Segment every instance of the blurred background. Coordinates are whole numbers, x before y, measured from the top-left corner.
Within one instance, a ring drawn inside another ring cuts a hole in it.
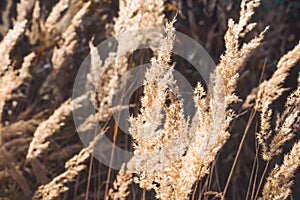
[[[31,63],[29,75],[6,97],[1,120],[3,139],[2,143],[13,160],[8,161],[18,169],[25,179],[31,191],[27,194],[17,181],[10,175],[15,172],[3,162],[9,158],[0,155],[0,200],[9,199],[30,199],[32,193],[42,184],[54,178],[65,170],[65,162],[80,151],[83,146],[77,134],[71,114],[66,117],[54,135],[49,138],[50,146],[38,158],[46,173],[46,179],[42,180],[37,177],[32,166],[25,162],[29,144],[39,123],[47,118],[66,100],[72,96],[73,84],[78,70],[83,60],[89,53],[89,41],[96,45],[112,35],[114,18],[118,16],[119,2],[115,0],[93,0],[87,11],[74,27],[74,34],[67,46],[72,43],[72,48],[59,58],[60,65],[56,68],[53,62],[54,49],[64,47],[68,41],[68,37],[62,34],[72,25],[72,18],[81,8],[85,1],[81,0],[39,0],[39,10],[35,9],[36,1],[29,0],[26,8],[18,9],[18,0],[0,0],[0,42],[20,17],[28,20],[25,33],[19,39],[9,54],[12,65],[15,70],[20,69],[25,57],[33,52],[37,55]],[[280,57],[293,48],[300,41],[300,2],[296,0],[262,0],[260,7],[256,9],[252,21],[257,22],[257,27],[250,34],[245,37],[245,41],[259,34],[266,26],[270,27],[261,46],[253,53],[241,71],[236,93],[243,101],[259,83],[271,76]],[[241,0],[172,0],[166,1],[164,11],[166,20],[170,20],[177,14],[176,30],[188,35],[194,39],[206,49],[217,64],[221,55],[224,51],[224,35],[227,29],[227,22],[229,18],[238,19]],[[239,113],[239,117],[234,120],[231,130],[231,137],[219,154],[217,161],[213,163],[213,169],[207,177],[195,184],[193,198],[214,199],[207,191],[222,191],[227,181],[228,175],[250,116],[251,106],[241,102],[233,107]],[[60,199],[103,199],[106,189],[111,186],[118,172],[102,164],[98,160],[91,158],[86,161],[87,168],[80,173],[72,182],[68,183],[69,190],[61,195]],[[258,125],[256,116],[249,130],[230,183],[226,199],[245,199],[256,153],[255,133]],[[176,69],[182,73],[193,84],[202,79],[187,62],[173,54],[173,61],[176,61]],[[148,62],[152,54],[146,50],[135,52],[130,60],[129,67],[133,67]],[[294,68],[284,86],[292,90],[296,88],[297,76],[300,71],[300,63]],[[122,148],[132,150],[130,136],[119,133],[115,143]],[[64,2],[65,8],[60,7],[59,17],[52,24],[45,21],[58,2]],[[298,169],[293,188],[291,199],[300,199],[300,174]],[[129,199],[141,199],[144,191],[136,185],[131,185]],[[273,105],[276,112],[282,112],[284,101],[286,94]],[[142,90],[138,90],[132,99],[137,105],[136,109],[131,110],[134,115],[137,111]],[[259,159],[259,166],[254,169],[259,176],[264,168],[265,162]],[[275,160],[270,163],[269,169],[282,160],[282,156],[278,156]],[[147,191],[146,199],[155,199],[155,194],[151,191]],[[113,119],[103,123],[111,127],[115,126]],[[109,130],[106,134],[112,139],[113,130]],[[290,149],[292,141],[285,148],[286,153]],[[1,82],[0,88],[6,88],[5,84]],[[299,133],[293,141],[299,140]]]

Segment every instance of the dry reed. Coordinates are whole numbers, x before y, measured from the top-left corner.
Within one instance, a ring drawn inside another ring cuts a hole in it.
[[[83,102],[92,97],[97,114],[88,116],[78,129],[83,132],[92,129],[95,123],[102,122],[108,123],[114,111],[129,107],[113,106],[112,100],[119,85],[118,81],[129,68],[136,47],[150,41],[150,48],[153,53],[151,64],[145,75],[140,111],[130,118],[130,131],[133,141],[134,156],[128,163],[124,163],[114,182],[113,187],[107,194],[112,169],[109,168],[105,177],[107,181],[103,199],[126,199],[130,194],[129,185],[137,185],[144,189],[143,199],[147,190],[154,190],[157,199],[189,199],[192,192],[196,193],[195,183],[204,179],[207,174],[211,173],[211,165],[226,142],[233,133],[232,122],[237,117],[232,106],[241,101],[236,93],[239,73],[254,50],[261,45],[268,27],[247,43],[253,30],[256,30],[256,23],[250,22],[256,8],[260,5],[261,0],[242,0],[240,14],[238,22],[228,19],[228,28],[224,37],[225,50],[220,59],[207,90],[198,82],[194,90],[195,116],[184,117],[184,104],[172,71],[177,64],[172,64],[172,54],[175,37],[175,19],[165,25],[165,35],[155,35],[150,31],[142,34],[136,29],[162,28],[166,17],[163,11],[179,11],[179,16],[185,18],[184,14],[171,4],[161,0],[120,0],[118,17],[111,17],[111,22],[106,23],[108,12],[103,12],[105,5],[113,5],[112,1],[90,0],[86,1],[66,0],[45,3],[39,0],[22,0],[16,4],[8,0],[1,15],[0,33],[2,39],[0,43],[0,97],[0,168],[1,192],[6,190],[13,183],[18,193],[32,199],[57,199],[71,189],[75,178],[86,169],[86,165],[95,144],[105,134],[105,129],[84,149],[78,144],[56,144],[55,138],[65,137],[61,132],[72,111],[80,108]],[[255,180],[250,187],[256,192],[254,199],[260,195],[260,186],[263,185],[260,199],[287,199],[292,192],[293,177],[299,167],[300,142],[294,140],[300,128],[300,74],[298,74],[297,88],[293,91],[284,87],[292,71],[299,66],[300,54],[300,41],[293,49],[281,57],[271,78],[262,82],[248,97],[244,109],[253,106],[250,101],[254,101],[254,109],[259,115],[259,129],[256,135],[263,160],[268,163],[261,177],[256,177],[260,180],[257,188]],[[87,93],[73,100],[69,99],[69,92],[65,91],[70,82],[66,77],[70,71],[76,71],[75,56],[84,53],[90,48],[91,60],[90,72],[87,76]],[[92,24],[100,22],[108,27],[100,35],[107,31],[106,36],[114,35],[118,44],[116,52],[111,52],[104,61],[95,43],[100,40],[96,32],[90,33]],[[211,14],[217,8],[221,29],[226,29],[225,14],[217,1],[203,1],[204,11]],[[290,152],[285,155],[282,164],[274,167],[268,176],[265,176],[271,160],[282,153],[285,146],[288,142],[293,144]],[[198,40],[196,17],[191,8],[196,2],[188,1],[188,18],[193,36]],[[54,176],[50,172],[51,164],[56,164],[67,159],[63,172]],[[279,111],[272,105],[286,96],[283,112]],[[226,191],[232,174],[230,173],[224,191],[210,192],[218,197],[226,197]],[[47,109],[36,109],[37,105],[42,105],[45,100]],[[51,149],[51,142],[61,148],[57,151]],[[208,44],[216,35],[212,34],[206,37]],[[183,6],[181,1],[173,1],[176,6]],[[118,37],[129,31],[128,37]],[[119,131],[114,131],[114,143]],[[91,175],[83,181],[90,182]],[[213,34],[216,27],[208,32]],[[90,35],[81,39],[84,34]],[[47,159],[43,159],[48,152]]]

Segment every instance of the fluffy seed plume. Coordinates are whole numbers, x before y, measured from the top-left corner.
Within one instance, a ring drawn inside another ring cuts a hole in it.
[[[289,154],[285,155],[283,163],[281,166],[276,165],[272,170],[267,180],[263,189],[263,195],[261,199],[264,200],[282,200],[287,199],[291,192],[291,187],[293,183],[293,178],[296,171],[299,167],[300,163],[300,141],[296,142],[298,143],[295,143],[291,150]]]
[[[220,149],[229,137],[228,128],[234,116],[233,111],[227,109],[229,105],[236,101],[237,97],[233,93],[235,88],[237,77],[237,73],[244,63],[249,55],[261,42],[265,31],[248,43],[239,48],[239,44],[238,39],[244,37],[245,34],[253,29],[254,24],[247,25],[253,13],[253,9],[259,5],[259,1],[243,1],[241,15],[239,23],[235,24],[233,20],[229,20],[229,27],[225,36],[226,48],[225,54],[223,55],[215,73],[212,88],[212,92],[207,95],[203,87],[199,84],[195,90],[195,102],[197,110],[191,125],[189,125],[183,116],[183,109],[179,94],[178,94],[169,63],[172,50],[172,44],[174,40],[172,23],[167,24],[166,29],[166,37],[162,39],[161,46],[158,51],[158,56],[151,59],[151,66],[145,76],[144,96],[141,100],[142,104],[141,113],[135,118],[131,118],[131,126],[130,130],[135,142],[134,149],[135,147],[134,156],[127,165],[136,175],[133,180],[146,190],[155,189],[158,199],[187,199],[194,183],[209,172],[209,167]],[[166,99],[169,99],[170,104],[165,106]],[[165,114],[165,121],[161,120],[164,118],[163,113]],[[171,147],[176,145],[176,149]]]
[[[291,133],[285,128],[293,123],[297,117],[297,113],[299,112],[299,107],[291,105],[291,101],[296,101],[294,105],[298,105],[298,97],[293,100],[289,99],[287,103],[287,109],[294,112],[290,112],[284,121],[280,131],[279,129],[271,145],[272,146],[268,146],[268,141],[272,135],[271,121],[273,114],[272,108],[270,107],[272,103],[282,95],[287,89],[283,88],[283,84],[290,71],[296,64],[300,59],[300,41],[294,49],[290,51],[285,55],[281,58],[277,65],[277,69],[269,80],[265,81],[261,83],[258,89],[257,97],[255,107],[260,113],[261,127],[260,131],[257,134],[257,138],[259,143],[262,147],[263,158],[266,160],[271,160],[272,157],[280,152],[280,147],[285,142],[282,139],[276,146],[274,142],[278,142],[278,139],[284,137],[286,141],[292,137]],[[298,95],[297,91],[293,95],[297,96]]]
[[[34,200],[43,199],[54,199],[58,198],[60,194],[65,192],[69,190],[68,183],[69,183],[73,182],[75,177],[82,171],[86,168],[86,167],[85,163],[90,156],[91,152],[93,149],[97,141],[99,141],[106,131],[106,129],[104,129],[92,140],[94,141],[90,142],[89,146],[83,149],[77,154],[70,159],[70,160],[66,162],[65,167],[65,171],[61,174],[55,177],[48,183],[44,185],[41,185],[36,191],[33,197]]]
[[[66,117],[69,116],[73,109],[79,108],[80,106],[80,102],[81,102],[86,99],[86,96],[82,96],[72,101],[69,99],[67,100],[57,109],[55,111],[50,117],[39,125],[34,134],[34,137],[30,144],[28,152],[26,158],[29,160],[36,158],[47,148],[49,144],[46,140],[54,134],[61,126],[61,124]]]

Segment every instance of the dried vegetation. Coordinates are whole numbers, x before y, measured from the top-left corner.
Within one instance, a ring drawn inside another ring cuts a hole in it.
[[[144,199],[148,198],[169,199],[207,199],[211,196],[222,199],[287,199],[293,196],[299,199],[299,183],[293,181],[300,164],[300,74],[299,70],[300,42],[296,31],[285,32],[289,25],[278,21],[287,19],[270,12],[268,16],[273,16],[274,23],[267,16],[265,21],[251,22],[261,4],[261,0],[242,0],[239,14],[226,22],[226,12],[239,13],[233,9],[233,1],[225,5],[216,1],[203,1],[123,0],[119,1],[93,0],[62,0],[56,1],[22,0],[17,3],[6,1],[1,2],[0,47],[0,146],[0,199],[90,199]],[[176,38],[175,29],[189,34],[207,49],[218,61],[210,83],[207,87],[199,79],[193,80],[195,115],[186,118],[183,98],[172,72],[174,67],[187,76],[193,77],[185,63],[172,54]],[[113,106],[113,98],[119,85],[118,81],[125,72],[139,64],[143,64],[144,60],[150,61],[150,66],[145,74],[144,86],[136,91],[130,120],[129,137],[121,132],[112,118],[112,112],[123,108]],[[109,166],[104,166],[90,155],[93,147],[105,134],[116,144],[134,152],[134,156],[117,173]],[[80,109],[84,102],[92,100],[97,112],[86,118],[78,129],[87,130],[93,121],[99,122],[104,127],[86,148],[82,146],[73,123],[72,111]],[[138,32],[132,34],[127,38],[117,37],[118,46],[115,52],[110,52],[104,60],[99,54],[97,44],[110,36],[117,36],[125,32],[145,28],[163,28],[165,32],[161,38],[148,33],[140,36]],[[90,51],[91,57],[90,73],[86,75],[90,85],[86,94],[72,99],[72,86],[80,64]],[[135,45],[143,45],[145,41],[154,40],[160,44],[144,52],[124,52],[124,47],[136,39]],[[209,21],[211,15],[217,19],[210,29],[200,32],[202,22],[209,27],[203,20]],[[203,8],[204,18],[200,20],[196,10],[192,9],[193,4]],[[273,71],[268,69],[268,63],[263,63],[267,58],[277,62]],[[281,10],[294,8],[292,3],[287,6],[282,4]],[[280,52],[270,49],[281,45]],[[272,37],[280,32],[284,37]],[[277,38],[281,41],[280,45],[273,41]],[[285,46],[287,40],[294,41]],[[188,29],[183,22],[188,22]],[[240,185],[239,179],[244,179]]]

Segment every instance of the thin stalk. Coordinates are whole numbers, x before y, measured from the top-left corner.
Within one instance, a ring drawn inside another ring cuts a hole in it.
[[[258,167],[257,163],[258,157],[258,148],[256,148],[256,152],[252,167],[250,178],[247,190],[246,197],[245,199],[247,200],[250,193],[251,183],[252,185],[253,178],[255,178],[254,176],[254,172],[257,167]]]
[[[246,127],[241,141],[239,145],[239,147],[232,166],[230,171],[229,176],[226,183],[225,187],[223,191],[223,196],[225,197],[229,184],[233,174],[233,172],[237,163],[237,161],[241,152],[242,147],[244,143],[246,136],[251,125],[254,118],[256,112],[252,109],[248,122]]]
[[[196,182],[196,184],[192,194],[192,200],[195,200],[195,195],[198,187],[199,181],[198,179]]]
[[[267,162],[262,175],[260,179],[259,185],[258,186],[256,190],[256,194],[254,198],[254,200],[257,199],[257,198],[259,194],[260,188],[264,179],[266,173],[269,165],[270,161]]]
[[[90,163],[88,175],[87,184],[86,191],[85,200],[88,200],[89,195],[89,191],[91,178],[92,169],[93,161],[93,156],[90,156]]]
[[[116,121],[114,125],[113,141],[113,145],[110,157],[110,162],[109,166],[108,173],[106,181],[105,194],[104,192],[106,199],[108,199],[108,195],[109,185],[111,174],[111,168],[114,157],[115,145],[116,140],[118,133],[118,124]]]

